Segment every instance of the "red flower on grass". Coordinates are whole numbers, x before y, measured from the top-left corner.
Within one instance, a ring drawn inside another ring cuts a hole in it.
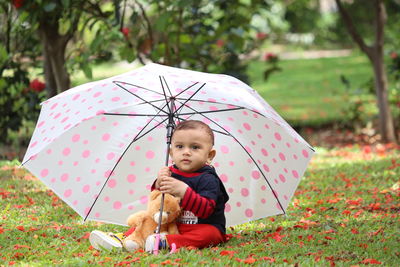
[[[35,80],[31,81],[29,86],[33,91],[38,92],[42,92],[45,88],[46,87],[45,83],[44,83],[40,81],[38,80],[40,79],[33,79]]]

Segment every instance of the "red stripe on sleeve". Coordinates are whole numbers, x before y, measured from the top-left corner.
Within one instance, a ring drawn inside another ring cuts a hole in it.
[[[201,196],[192,189],[188,187],[182,200],[181,204],[183,209],[186,210],[193,212],[195,215],[201,218],[206,218],[210,216],[214,211],[215,207],[215,201]]]

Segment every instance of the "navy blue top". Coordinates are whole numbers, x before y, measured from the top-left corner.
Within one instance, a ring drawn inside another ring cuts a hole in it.
[[[206,218],[195,218],[195,221],[189,222],[181,222],[184,223],[189,223],[208,224],[212,225],[216,227],[225,235],[226,229],[226,220],[224,212],[225,207],[225,203],[230,199],[223,184],[213,167],[207,165],[201,168],[193,173],[187,173],[180,171],[175,165],[172,167],[170,167],[172,173],[172,177],[184,182],[194,191],[201,196],[214,201],[216,205],[214,211],[211,215]],[[185,217],[185,214],[182,216]],[[194,214],[190,215],[193,216]]]

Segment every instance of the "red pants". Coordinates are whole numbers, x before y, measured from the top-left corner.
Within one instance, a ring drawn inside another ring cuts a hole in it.
[[[168,235],[166,236],[169,246],[174,242],[177,248],[184,247],[206,248],[207,247],[213,246],[225,241],[225,236],[214,226],[207,224],[178,224],[179,234],[173,235]]]
[[[166,235],[167,241],[169,245],[175,242],[176,248],[185,247],[205,248],[208,247],[213,246],[226,241],[225,236],[214,226],[206,224],[178,224],[179,234],[171,235]],[[131,228],[124,235],[128,235],[135,230]]]

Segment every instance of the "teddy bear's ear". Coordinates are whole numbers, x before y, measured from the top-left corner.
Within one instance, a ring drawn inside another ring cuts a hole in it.
[[[150,201],[152,201],[156,199],[161,193],[159,190],[153,190],[150,194]]]

